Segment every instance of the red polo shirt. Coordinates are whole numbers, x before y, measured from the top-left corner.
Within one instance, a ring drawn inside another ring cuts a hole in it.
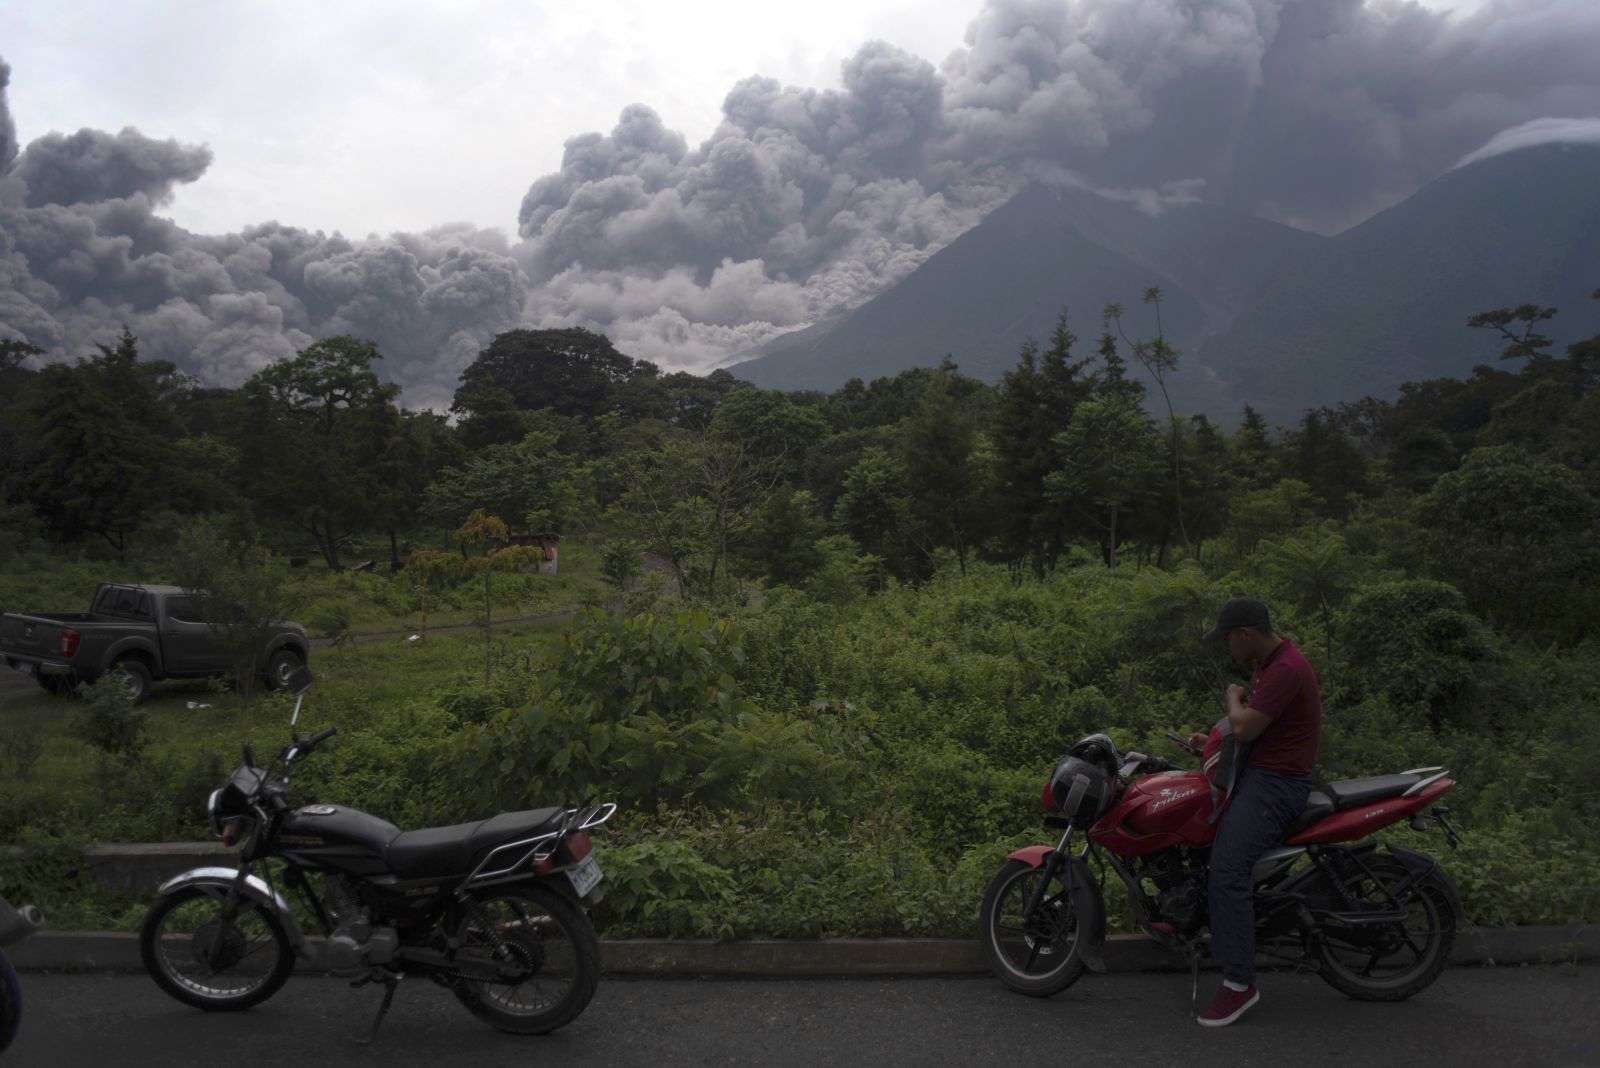
[[[1290,640],[1284,639],[1255,670],[1248,706],[1273,720],[1257,738],[1250,750],[1247,765],[1285,774],[1311,775],[1318,751],[1322,721],[1322,710],[1318,680],[1310,664]]]

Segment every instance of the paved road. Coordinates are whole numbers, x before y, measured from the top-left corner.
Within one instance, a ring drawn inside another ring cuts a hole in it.
[[[423,981],[407,980],[375,1047],[355,1044],[381,997],[374,987],[353,989],[334,979],[295,978],[270,1002],[242,1015],[200,1013],[169,1000],[143,976],[22,975],[26,1006],[23,1033],[0,1064],[8,1068],[144,1065],[474,1065],[651,1066],[915,1066],[1113,1064],[1209,1066],[1291,1066],[1600,1065],[1600,968],[1585,966],[1572,975],[1547,967],[1451,970],[1426,994],[1397,1006],[1347,1001],[1312,975],[1276,973],[1266,976],[1264,1002],[1235,1027],[1203,1031],[1188,1016],[1188,979],[1176,974],[1090,976],[1055,999],[1037,1000],[1011,994],[987,978],[871,980],[604,980],[586,1015],[554,1035],[529,1038],[501,1035],[469,1016],[447,992]]]

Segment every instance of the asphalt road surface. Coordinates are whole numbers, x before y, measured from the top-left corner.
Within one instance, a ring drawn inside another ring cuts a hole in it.
[[[1128,1064],[1195,1067],[1287,1066],[1600,1065],[1600,969],[1588,964],[1567,972],[1553,967],[1452,969],[1428,992],[1404,1004],[1354,1003],[1309,974],[1274,973],[1263,976],[1263,1001],[1233,1028],[1201,1030],[1189,1017],[1189,980],[1178,974],[1087,976],[1066,993],[1042,1001],[1012,994],[988,978],[865,980],[604,980],[586,1013],[562,1031],[543,1037],[504,1036],[467,1014],[449,993],[423,980],[405,981],[375,1046],[357,1045],[381,997],[380,989],[324,978],[294,978],[273,1000],[244,1014],[207,1014],[172,1002],[144,976],[23,974],[24,1030],[0,1063],[7,1068],[56,1068],[161,1065],[249,1066],[254,1065],[472,1065],[651,1066],[905,1066]],[[1217,979],[1202,975],[1203,997]]]

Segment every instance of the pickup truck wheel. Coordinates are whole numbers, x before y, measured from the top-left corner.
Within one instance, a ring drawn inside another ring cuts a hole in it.
[[[290,678],[301,665],[301,658],[293,650],[281,649],[270,658],[265,674],[268,687],[277,690],[289,689]]]
[[[133,658],[124,658],[116,662],[111,669],[113,674],[119,676],[130,699],[135,703],[143,700],[150,692],[152,684],[151,672],[144,662]]]

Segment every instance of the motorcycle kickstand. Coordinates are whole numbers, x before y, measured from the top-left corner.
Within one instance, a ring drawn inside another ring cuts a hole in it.
[[[350,984],[352,988],[363,986],[376,981],[384,983],[385,990],[380,1006],[365,1038],[357,1038],[357,1044],[370,1045],[375,1041],[381,1024],[390,1008],[397,988],[402,976],[390,972],[375,969],[374,973],[355,981]]]
[[[1191,1017],[1198,1018],[1198,980],[1200,968],[1201,954],[1197,945],[1191,944],[1188,948],[1188,953],[1191,969]]]

